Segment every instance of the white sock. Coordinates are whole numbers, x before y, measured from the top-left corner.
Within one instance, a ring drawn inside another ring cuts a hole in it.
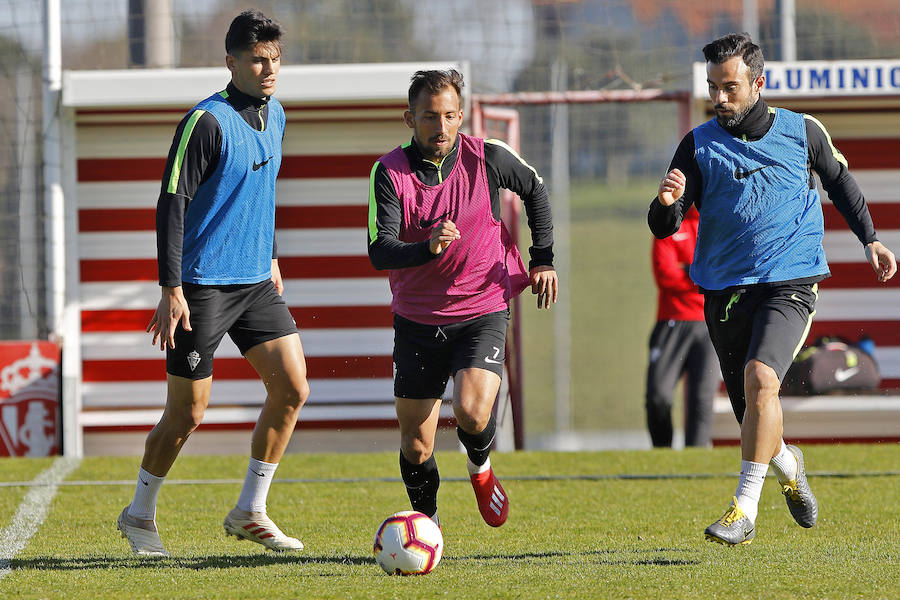
[[[799,464],[795,455],[789,451],[784,441],[782,439],[779,453],[770,461],[779,483],[784,483],[796,479],[799,469]]]
[[[475,465],[472,461],[468,459],[466,464],[469,475],[474,475],[485,472],[491,468],[491,462],[489,456],[483,465]]]
[[[741,460],[741,473],[737,489],[735,493],[738,506],[751,522],[755,523],[758,512],[758,504],[766,474],[769,468],[769,464],[757,463],[745,460]]]
[[[438,514],[436,511],[430,518],[436,525],[440,526],[440,522],[439,519]]]
[[[136,518],[148,520],[155,520],[157,500],[158,493],[166,477],[156,477],[140,467],[134,497],[128,511],[129,515]]]
[[[251,457],[243,486],[237,504],[237,509],[253,512],[266,512],[266,501],[271,482],[278,464],[268,463],[260,461]]]

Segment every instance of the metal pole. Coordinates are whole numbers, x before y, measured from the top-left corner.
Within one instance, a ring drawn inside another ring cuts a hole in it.
[[[743,0],[743,14],[742,23],[743,31],[749,34],[754,41],[754,42],[759,43],[759,29],[758,8],[758,4],[757,0]]]
[[[68,299],[73,296],[67,288],[66,274],[67,262],[72,263],[74,256],[67,256],[66,247],[74,247],[74,240],[67,240],[66,231],[72,231],[74,219],[67,224],[63,183],[61,101],[62,79],[61,56],[61,17],[60,0],[43,0],[44,47],[43,66],[43,116],[42,121],[44,194],[46,222],[45,227],[47,264],[48,326],[53,339],[62,345],[61,385],[63,455],[79,457],[83,452],[81,431],[78,421],[80,413],[80,350],[79,325],[76,321],[77,305],[73,308]]]
[[[60,0],[44,0],[44,44],[43,67],[43,112],[42,116],[44,193],[46,221],[46,252],[48,267],[46,271],[48,300],[48,328],[54,334],[60,334],[65,301],[64,204],[61,167],[59,108],[61,93],[61,48],[60,25]]]
[[[146,67],[151,68],[174,68],[174,21],[172,11],[172,0],[154,0],[144,3],[144,23],[146,58]]]
[[[39,331],[39,281],[35,274],[41,272],[38,244],[39,236],[38,203],[38,187],[36,177],[38,167],[37,146],[30,121],[34,87],[34,73],[32,69],[24,66],[18,69],[16,79],[16,107],[28,107],[29,118],[16,118],[16,133],[15,152],[19,185],[19,231],[18,235],[20,275],[19,324],[19,337],[24,340],[36,339],[46,332]]]
[[[780,22],[782,49],[781,61],[794,61],[797,59],[796,48],[796,32],[795,27],[796,13],[794,0],[781,0],[780,5]]]
[[[554,264],[559,277],[559,300],[553,308],[554,322],[555,410],[556,432],[559,438],[572,430],[571,399],[571,306],[569,289],[570,261],[569,134],[568,104],[558,103],[551,106],[551,167],[554,232]],[[551,68],[551,88],[556,91],[565,91],[567,87],[567,65],[561,61],[555,61]]]

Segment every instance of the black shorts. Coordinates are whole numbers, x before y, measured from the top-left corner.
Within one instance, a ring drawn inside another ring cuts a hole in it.
[[[818,291],[817,283],[795,284],[781,284],[750,286],[730,294],[705,294],[705,317],[710,336],[717,354],[728,394],[738,420],[742,421],[745,405],[743,374],[745,365],[753,358],[773,368],[781,382],[806,338],[814,315]]]
[[[226,331],[242,354],[258,344],[297,332],[297,327],[284,300],[278,294],[271,279],[256,284],[242,285],[200,285],[183,283],[182,287],[190,312],[191,332],[185,331],[179,322],[175,332],[175,349],[167,348],[166,359],[166,370],[169,374],[194,380],[203,379],[213,374],[213,355]]]
[[[491,371],[502,377],[507,329],[509,322],[509,308],[461,322],[440,326],[422,324],[394,315],[394,347],[393,358],[395,367],[394,388],[395,396],[402,398],[422,399],[442,398],[449,378],[465,368],[479,368]]]

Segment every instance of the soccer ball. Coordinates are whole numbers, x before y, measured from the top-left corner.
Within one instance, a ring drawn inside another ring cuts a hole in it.
[[[437,566],[443,554],[443,538],[440,528],[424,513],[413,511],[402,511],[389,516],[379,527],[375,535],[373,551],[376,561],[387,574],[420,575],[429,573]]]

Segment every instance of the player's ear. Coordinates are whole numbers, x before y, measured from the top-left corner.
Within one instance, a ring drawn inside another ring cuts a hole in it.
[[[404,121],[409,128],[414,129],[415,123],[414,114],[410,110],[406,110],[403,115]]]
[[[759,76],[753,82],[754,87],[756,92],[760,92],[765,85],[766,78],[764,74]]]
[[[234,56],[230,54],[226,54],[225,60],[227,69],[233,73],[235,69],[235,58]]]

